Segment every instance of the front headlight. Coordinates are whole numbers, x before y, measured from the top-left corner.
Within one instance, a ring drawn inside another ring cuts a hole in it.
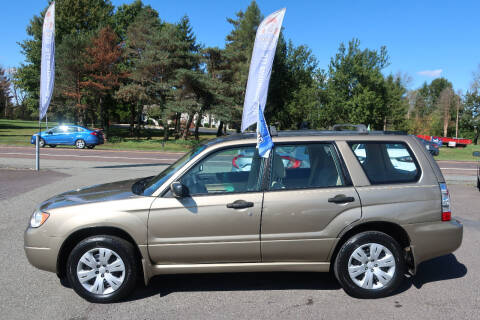
[[[36,210],[32,215],[30,222],[30,226],[33,228],[35,228],[39,227],[48,219],[49,215],[48,213],[40,211],[41,210]]]

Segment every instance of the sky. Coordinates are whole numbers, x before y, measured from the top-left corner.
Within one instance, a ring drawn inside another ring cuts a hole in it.
[[[361,48],[378,49],[382,46],[386,45],[390,58],[390,66],[384,70],[384,74],[407,74],[411,79],[408,89],[415,89],[439,76],[445,77],[453,83],[455,90],[468,91],[473,78],[473,72],[479,71],[480,59],[480,25],[478,16],[480,11],[480,1],[452,1],[438,0],[434,1],[342,0],[333,1],[315,0],[256,0],[264,16],[283,7],[287,9],[283,24],[285,37],[292,40],[295,45],[306,44],[318,59],[320,68],[327,69],[331,57],[335,55],[341,42],[347,43],[353,38],[358,38],[361,42]],[[176,22],[185,14],[189,16],[198,41],[206,46],[224,47],[226,36],[233,27],[227,22],[226,17],[235,17],[235,13],[246,8],[251,0],[218,1],[180,0],[143,0],[159,12],[161,19],[168,22]],[[25,61],[17,42],[27,39],[26,28],[30,19],[48,5],[48,0],[19,0],[11,1],[3,0],[0,15],[0,33],[2,41],[0,53],[0,65],[6,68],[18,66]],[[134,0],[111,0],[117,6]]]

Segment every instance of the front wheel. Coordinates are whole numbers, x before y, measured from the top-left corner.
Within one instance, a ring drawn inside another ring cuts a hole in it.
[[[80,139],[76,141],[75,144],[75,145],[77,149],[81,149],[85,148],[86,145],[84,140]]]
[[[46,143],[45,145],[45,140],[41,138],[39,141],[39,147],[41,148],[45,147]]]
[[[96,236],[85,239],[77,244],[70,254],[67,263],[67,277],[75,292],[88,301],[98,303],[108,303],[120,300],[129,295],[135,287],[138,276],[138,265],[135,259],[136,255],[133,245],[129,242],[123,239],[113,236]]]
[[[378,298],[387,296],[397,289],[404,279],[405,269],[405,260],[400,246],[394,239],[385,233],[374,231],[367,231],[355,235],[343,244],[337,255],[334,265],[335,276],[343,288],[349,295],[360,298]]]

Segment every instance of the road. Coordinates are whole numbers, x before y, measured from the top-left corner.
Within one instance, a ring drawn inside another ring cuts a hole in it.
[[[40,153],[41,159],[56,160],[93,161],[113,162],[132,163],[157,163],[170,164],[181,156],[181,153],[176,153],[153,151],[144,151],[112,150],[106,150],[84,149],[80,150],[72,148],[51,148],[48,147],[40,149]],[[0,157],[5,158],[12,158],[35,159],[35,149],[33,146],[29,147],[19,146],[0,146]]]
[[[40,202],[58,193],[88,185],[151,175],[165,168],[164,163],[175,157],[149,152],[143,157],[142,153],[81,150],[54,150],[54,159],[43,159],[41,172],[30,171],[33,164],[31,156],[18,155],[15,159],[3,154],[5,149],[0,149],[0,204],[2,221],[0,228],[0,305],[1,319],[233,319],[372,319],[477,319],[480,311],[480,262],[478,255],[480,238],[480,193],[469,183],[449,185],[454,216],[462,221],[465,227],[463,245],[455,253],[432,260],[421,265],[416,276],[407,280],[402,288],[392,296],[376,300],[362,300],[351,298],[343,292],[332,275],[311,273],[271,273],[192,275],[172,275],[155,277],[147,288],[139,286],[129,301],[108,305],[90,304],[77,296],[72,289],[61,285],[56,275],[36,269],[27,262],[23,249],[23,232],[33,211]],[[77,158],[84,154],[100,156],[113,155],[116,162],[106,158]],[[155,160],[134,160],[125,158],[147,158]],[[57,156],[70,153],[77,156],[65,157]]]

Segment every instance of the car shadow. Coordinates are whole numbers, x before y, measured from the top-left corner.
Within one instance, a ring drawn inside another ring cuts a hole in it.
[[[176,292],[223,291],[285,290],[337,290],[342,289],[332,273],[297,272],[266,272],[264,273],[233,273],[211,274],[190,274],[162,275],[152,278],[148,286],[139,285],[133,295],[129,297],[127,301],[138,300],[157,295],[163,297]],[[467,269],[465,265],[459,262],[453,253],[424,262],[420,264],[416,275],[409,278],[396,290],[390,296],[399,294],[409,289],[413,286],[419,290],[424,284],[440,281],[461,278],[467,274]]]
[[[190,274],[162,275],[152,278],[148,286],[139,286],[132,296],[129,297],[128,301],[142,299],[157,295],[163,297],[176,292],[222,291],[245,291],[268,290],[337,290],[341,288],[333,275],[329,273],[291,272],[265,272],[263,273],[231,273],[209,274]]]
[[[464,277],[467,273],[467,267],[463,264],[459,262],[456,258],[454,254],[448,254],[422,263],[418,266],[416,275],[411,278],[411,283],[419,290],[424,284],[434,282],[453,279],[460,278]]]

